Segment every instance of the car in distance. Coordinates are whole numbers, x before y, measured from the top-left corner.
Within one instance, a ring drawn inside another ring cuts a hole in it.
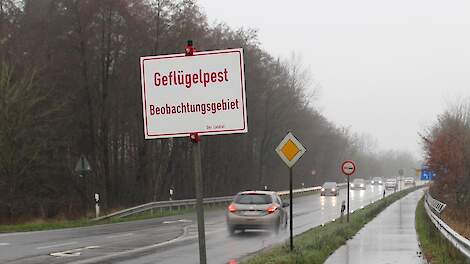
[[[356,178],[356,180],[355,178],[351,184],[350,182],[350,188],[353,190],[365,190],[366,188],[366,184],[364,180],[365,179],[360,178]]]
[[[412,177],[406,177],[404,180],[404,184],[407,185],[414,185],[412,186],[416,185],[415,179]]]
[[[385,188],[388,189],[397,189],[398,185],[396,179],[394,178],[390,178],[386,180],[385,184]]]
[[[228,207],[226,217],[228,231],[232,235],[238,230],[243,231],[250,229],[256,229],[273,230],[277,233],[281,228],[285,228],[287,225],[288,214],[285,208],[290,205],[287,203],[282,201],[276,192],[270,191],[244,191],[238,193]]]
[[[338,195],[338,187],[336,182],[326,182],[322,185],[321,192],[321,196],[331,195],[336,196]]]
[[[373,179],[372,177],[371,184],[374,185],[383,185],[383,179],[380,177],[374,177]]]

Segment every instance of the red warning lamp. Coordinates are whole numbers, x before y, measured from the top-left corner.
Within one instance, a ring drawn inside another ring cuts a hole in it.
[[[185,49],[185,56],[193,56],[195,51],[195,48],[193,46],[193,42],[192,40],[188,40],[187,43],[187,45]]]

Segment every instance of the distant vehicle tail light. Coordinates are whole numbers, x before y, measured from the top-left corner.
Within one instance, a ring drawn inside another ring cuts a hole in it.
[[[237,209],[235,205],[234,204],[230,204],[228,208],[229,212],[233,213],[237,211]]]
[[[277,209],[278,211],[278,207],[275,205],[273,205],[267,209],[267,212],[270,214],[274,213]]]

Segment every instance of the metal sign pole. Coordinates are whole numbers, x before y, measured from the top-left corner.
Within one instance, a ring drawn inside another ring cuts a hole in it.
[[[348,174],[347,179],[347,221],[349,224],[349,220],[350,204],[350,177]]]
[[[294,247],[293,240],[293,168],[296,163],[302,156],[306,151],[305,147],[300,143],[290,131],[288,133],[277,147],[276,151],[279,156],[289,168],[289,191],[290,211],[289,215],[290,223],[290,251],[293,251]]]
[[[289,178],[290,184],[289,182],[290,188],[289,186],[290,200],[290,251],[293,251],[294,246],[293,243],[293,182],[292,184],[293,178],[293,170],[291,166],[289,169]]]
[[[199,138],[197,134],[191,134],[190,138],[192,142],[192,152],[193,164],[195,179],[196,204],[197,218],[198,230],[199,250],[200,264],[206,264],[206,256],[205,233],[204,219],[203,200],[203,183],[201,159],[200,149]]]
[[[200,148],[200,139],[198,133],[191,133],[190,137],[192,144],[192,152],[193,164],[195,179],[196,205],[197,218],[198,230],[199,250],[200,264],[206,264],[207,262],[206,252],[205,235],[204,215],[203,200],[203,183],[202,168]],[[188,39],[185,49],[185,56],[193,56],[195,49],[193,46],[193,41]]]

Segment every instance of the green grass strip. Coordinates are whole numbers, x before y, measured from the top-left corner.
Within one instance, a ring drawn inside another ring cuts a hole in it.
[[[346,223],[345,218],[343,224],[339,221],[329,222],[323,226],[319,226],[311,229],[301,234],[294,237],[294,251],[290,253],[288,241],[282,245],[274,247],[263,251],[259,254],[251,257],[241,263],[248,264],[285,264],[290,263],[303,264],[316,264],[324,263],[329,256],[337,249],[341,246],[345,244],[347,240],[351,239],[361,228],[375,217],[389,205],[421,187],[413,187],[390,195],[385,198],[356,211],[350,215],[350,222]]]
[[[442,236],[440,232],[430,220],[424,207],[424,199],[421,199],[417,206],[415,215],[416,229],[419,239],[421,247],[429,263],[436,264],[463,264],[467,263],[466,257],[457,250],[446,238]]]

